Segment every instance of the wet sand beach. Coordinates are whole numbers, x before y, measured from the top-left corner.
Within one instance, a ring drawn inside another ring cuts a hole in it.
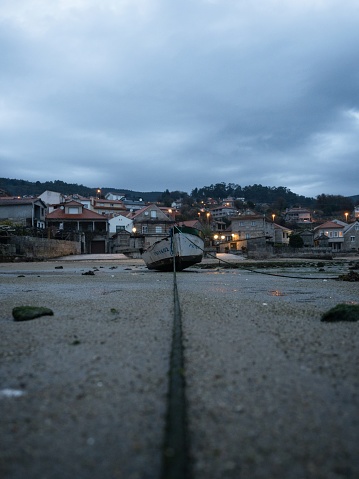
[[[71,257],[49,262],[0,264],[0,409],[0,476],[5,479],[123,478],[128,479],[160,478],[166,415],[168,379],[174,310],[172,274],[148,271],[141,261],[114,257],[95,259]],[[176,274],[182,321],[185,367],[188,439],[192,479],[242,478],[247,479],[359,479],[358,445],[359,441],[359,322],[324,323],[320,320],[323,313],[339,303],[359,303],[359,283],[333,281],[336,272],[327,264],[322,271],[291,268],[288,279],[284,270],[274,276],[237,269],[208,269],[192,268]],[[12,308],[23,305],[46,306],[55,314],[21,322],[13,321]]]

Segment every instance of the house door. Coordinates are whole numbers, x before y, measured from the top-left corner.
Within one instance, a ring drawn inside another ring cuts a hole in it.
[[[105,254],[105,241],[92,241],[91,244],[91,254]]]

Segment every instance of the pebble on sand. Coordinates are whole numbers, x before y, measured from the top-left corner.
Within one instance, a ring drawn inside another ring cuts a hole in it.
[[[14,320],[17,321],[24,321],[34,319],[41,316],[48,315],[52,315],[54,314],[52,310],[48,308],[44,307],[30,306],[17,306],[19,307],[14,307],[12,312]]]

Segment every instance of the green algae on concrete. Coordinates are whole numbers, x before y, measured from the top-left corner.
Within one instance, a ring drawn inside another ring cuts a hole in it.
[[[24,321],[34,319],[46,315],[52,315],[54,314],[52,310],[48,308],[44,307],[30,306],[19,306],[13,308],[12,314],[15,321]]]
[[[359,320],[359,305],[349,304],[339,304],[322,315],[321,321],[329,322],[346,321],[354,322]]]

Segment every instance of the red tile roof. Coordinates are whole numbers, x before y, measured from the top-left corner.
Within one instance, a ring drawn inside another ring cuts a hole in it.
[[[341,225],[331,221],[328,221],[323,224],[322,224],[315,228],[315,230],[324,229],[331,229],[335,228],[339,229],[343,229],[343,225]]]
[[[92,220],[101,221],[99,220],[107,221],[107,217],[87,209],[83,207],[83,212],[80,214],[67,214],[64,209],[58,208],[50,213],[46,215],[46,219],[49,220],[53,219],[60,220]]]

